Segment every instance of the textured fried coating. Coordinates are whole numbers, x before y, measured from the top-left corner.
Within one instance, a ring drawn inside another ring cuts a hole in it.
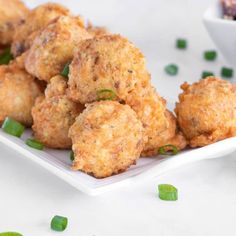
[[[110,32],[104,27],[95,26],[89,22],[88,27],[87,25],[86,29],[91,35],[95,37],[96,36],[100,36],[110,34]]]
[[[34,137],[39,141],[45,145],[46,147],[60,149],[70,149],[72,144],[71,140],[68,136],[68,131],[70,127],[74,122],[76,117],[81,113],[84,108],[84,106],[75,103],[70,100],[64,95],[66,87],[65,80],[62,76],[57,76],[52,78],[50,83],[47,87],[45,92],[46,96],[42,96],[37,99],[34,107],[32,108],[33,124],[32,128],[34,133]]]
[[[63,69],[66,63],[72,60],[76,46],[80,40],[91,38],[90,34],[81,26],[81,19],[77,17],[66,16],[62,16],[54,22],[50,24],[35,38],[31,47],[27,55],[25,62],[25,67],[28,72],[33,75],[40,79],[48,82],[54,76],[60,73]]]
[[[75,155],[72,168],[75,170],[80,170],[93,175],[97,178],[104,178],[124,171],[133,164],[135,164],[141,153],[144,144],[142,123],[138,119],[136,113],[127,105],[123,105],[113,101],[100,101],[87,105],[86,109],[77,117],[75,122],[69,130],[69,136],[71,137],[73,145],[72,147]]]
[[[16,24],[17,24],[24,19],[29,10],[27,8],[22,1],[18,0],[0,0],[0,45],[10,45],[12,42]]]
[[[33,76],[29,75],[25,70],[18,67],[17,63],[13,63],[9,65],[4,65],[0,66],[0,122],[2,122],[6,117],[10,117],[14,119],[28,127],[32,125],[31,109],[33,106],[37,97],[42,95],[42,89],[40,85]]]
[[[195,147],[204,146],[236,135],[236,86],[226,81],[213,77],[209,77],[191,85],[185,83],[180,87],[183,89],[183,93],[179,95],[179,101],[176,105],[175,111],[177,115],[178,122],[181,129],[189,141],[191,147]]]
[[[59,4],[53,3],[48,3],[40,5],[29,12],[26,17],[25,20],[21,21],[18,26],[17,26],[14,34],[13,41],[11,49],[12,52],[15,57],[18,56],[24,52],[28,49],[39,32],[41,30],[45,27],[52,21],[61,16],[64,16],[69,15],[69,10],[63,6]]]

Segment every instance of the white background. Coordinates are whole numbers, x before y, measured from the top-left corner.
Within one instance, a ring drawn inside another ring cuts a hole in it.
[[[236,154],[219,159],[205,161],[179,169],[168,174],[139,185],[126,187],[98,197],[90,197],[79,192],[37,165],[25,159],[7,148],[0,146],[1,150],[0,157],[0,231],[19,231],[25,236],[45,236],[54,235],[77,236],[119,236],[124,235],[147,236],[151,235],[176,236],[235,235],[236,203]],[[158,92],[166,98],[172,104],[176,101],[179,91],[178,86],[185,81],[197,81],[200,77],[202,70],[210,70],[218,74],[222,65],[228,65],[220,56],[216,62],[207,63],[202,58],[203,50],[215,48],[202,25],[202,16],[205,10],[215,0],[147,0],[143,1],[131,0],[68,0],[59,2],[66,2],[73,12],[85,16],[98,25],[106,25],[112,32],[116,32],[126,36],[142,49],[147,58],[148,65]],[[163,202],[156,195],[156,189],[159,183],[169,183],[175,185],[179,191],[179,200],[175,202]],[[67,230],[62,233],[51,232],[49,225],[51,219],[55,214],[64,215],[69,218],[69,224]],[[178,63],[180,70],[178,77],[169,77],[163,71],[163,67],[170,62]],[[185,51],[179,51],[175,49],[174,45],[176,37],[187,37],[190,47]],[[34,6],[45,1],[29,0],[25,2],[30,6]]]

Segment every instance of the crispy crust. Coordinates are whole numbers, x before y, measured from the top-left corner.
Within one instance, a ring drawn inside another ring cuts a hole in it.
[[[137,161],[142,150],[144,142],[143,137],[143,130],[142,123],[137,119],[137,115],[129,106],[120,104],[118,102],[110,101],[102,101],[89,104],[70,129],[69,134],[73,143],[72,147],[75,154],[75,158],[72,169],[76,170],[80,170],[93,175],[97,178],[104,178],[124,171]]]

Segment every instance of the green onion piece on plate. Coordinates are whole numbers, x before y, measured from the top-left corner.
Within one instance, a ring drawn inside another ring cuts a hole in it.
[[[178,192],[177,187],[176,189],[173,185],[165,184],[160,184],[159,186],[158,184],[159,197],[161,200],[170,201],[174,201],[178,200]]]
[[[72,150],[70,153],[70,160],[73,161],[74,161],[74,152]]]
[[[179,153],[179,149],[174,145],[170,144],[166,145],[165,145],[161,147],[158,149],[158,153],[161,155],[175,155]]]
[[[225,78],[232,78],[234,74],[234,70],[231,68],[223,67],[221,70],[221,76]]]
[[[187,41],[184,39],[177,39],[176,42],[176,47],[179,49],[186,49],[187,47]]]
[[[64,67],[61,73],[62,76],[66,78],[68,78],[69,72],[69,67],[70,63],[68,62]]]
[[[166,66],[165,65],[165,69],[166,73],[172,76],[179,74],[178,73],[178,66],[174,64],[170,64]]]
[[[68,223],[68,219],[65,217],[56,215],[56,216],[53,217],[51,221],[51,229],[55,231],[64,231],[66,228]]]
[[[214,76],[214,73],[212,72],[207,71],[203,71],[202,74],[201,78],[204,79],[211,76]]]
[[[4,233],[0,233],[0,236],[24,236],[22,234],[15,232],[2,232]]]
[[[17,137],[21,137],[21,136],[24,132],[25,128],[22,124],[8,117],[4,120],[4,121],[2,125],[2,127],[3,131],[9,134]]]
[[[205,51],[204,53],[204,56],[205,60],[210,61],[214,61],[217,57],[217,52],[213,50],[209,51]]]
[[[114,100],[116,98],[116,94],[113,90],[109,89],[102,89],[98,91],[97,92],[97,98],[99,101],[102,100]]]
[[[0,56],[0,65],[6,64],[10,64],[9,63],[13,58],[13,54],[12,56],[10,48],[6,48]]]
[[[38,141],[34,139],[28,138],[25,143],[30,147],[35,148],[33,149],[43,150],[44,146],[43,144]]]

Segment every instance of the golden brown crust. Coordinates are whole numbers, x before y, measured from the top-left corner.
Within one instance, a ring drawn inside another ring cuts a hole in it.
[[[175,111],[177,115],[178,122],[181,129],[185,135],[190,141],[190,146],[193,147],[204,146],[229,137],[236,136],[236,86],[226,81],[212,77],[207,78],[191,85],[185,83],[180,87],[183,89],[183,93],[179,95],[179,101],[176,105]]]
[[[26,70],[31,74],[42,80],[49,82],[52,77],[60,73],[63,69],[66,63],[72,60],[76,46],[80,40],[86,39],[91,37],[84,28],[81,27],[81,19],[77,17],[63,16],[58,18],[55,22],[51,23],[35,38],[26,58],[25,63]]]
[[[105,35],[110,34],[110,32],[104,27],[95,26],[89,22],[88,26],[86,28],[87,31],[94,37]]]
[[[129,106],[120,104],[118,102],[110,101],[102,101],[89,104],[76,120],[76,121],[70,129],[69,135],[72,139],[73,145],[73,150],[75,154],[75,159],[73,163],[73,170],[80,170],[93,175],[98,178],[104,178],[124,171],[137,161],[142,150],[144,142],[143,137],[143,130],[142,123],[137,119],[137,115],[135,113]]]
[[[17,25],[15,33],[14,32],[13,43],[11,49],[12,52],[15,57],[18,56],[24,52],[29,48],[37,34],[52,21],[56,19],[61,16],[64,16],[69,15],[69,10],[59,4],[53,3],[47,3],[45,4],[39,5],[39,6],[35,8],[27,14],[26,18]]]

